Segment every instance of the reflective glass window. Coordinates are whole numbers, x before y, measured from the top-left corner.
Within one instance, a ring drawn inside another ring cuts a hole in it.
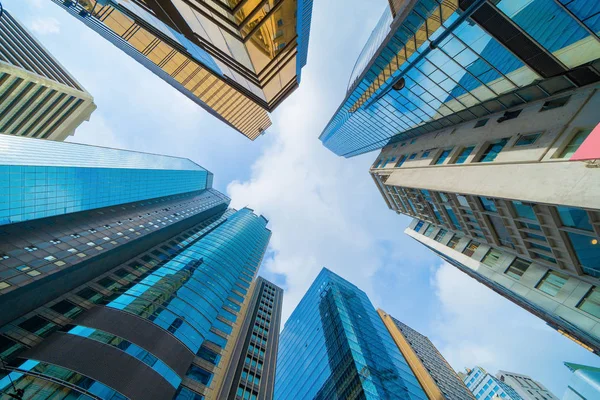
[[[560,290],[568,280],[568,276],[555,271],[548,271],[543,278],[537,285],[536,288],[545,293],[553,297],[557,295]]]
[[[578,305],[577,307],[582,310],[596,317],[596,318],[600,318],[600,288],[596,287],[592,287]]]
[[[566,232],[574,251],[581,265],[586,273],[597,277],[600,272],[600,239],[597,237],[584,235],[571,232]]]
[[[571,227],[589,231],[593,231],[593,228],[589,219],[587,212],[583,209],[560,206],[556,207],[563,226]]]
[[[474,146],[469,146],[462,149],[455,162],[455,164],[460,164],[465,163],[467,159],[474,149]]]
[[[508,142],[508,139],[502,139],[502,140],[489,144],[477,162],[493,162]]]
[[[591,129],[582,129],[584,130],[579,130],[575,132],[563,150],[559,154],[558,158],[569,158],[574,155],[574,154],[589,135],[591,133]]]
[[[519,280],[526,271],[531,264],[531,263],[523,259],[517,257],[510,265],[504,273],[515,279]]]

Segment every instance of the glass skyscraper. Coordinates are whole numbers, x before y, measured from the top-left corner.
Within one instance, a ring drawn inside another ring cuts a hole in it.
[[[283,0],[279,1],[237,0],[184,1],[180,0],[52,0],[57,4],[202,107],[253,141],[272,124],[267,112],[272,111],[299,86],[302,66],[306,65],[313,0]]]
[[[274,400],[292,399],[296,400],[311,399],[333,400],[341,399],[427,399],[426,395],[365,293],[347,281],[327,269],[323,269],[287,321],[280,336]]]
[[[0,208],[0,225],[104,207],[165,196],[207,189],[212,186],[212,174],[188,159],[152,154],[77,144],[39,140],[29,138],[0,135]]]
[[[254,280],[270,237],[266,219],[246,208],[241,210],[228,209],[229,199],[212,188],[212,174],[188,160],[47,141],[69,151],[73,161],[69,166],[81,191],[73,191],[71,198],[77,201],[85,193],[108,188],[107,183],[128,183],[134,188],[136,183],[127,179],[146,180],[147,189],[133,200],[122,185],[108,203],[95,204],[45,217],[30,216],[26,221],[6,224],[0,227],[0,351],[2,362],[0,377],[0,398],[23,391],[23,398],[132,399],[189,399],[214,398],[223,389],[224,375],[231,362],[237,364],[233,351],[238,340],[247,339],[249,326],[242,328],[248,310],[257,310],[265,283]],[[56,158],[39,157],[40,161],[22,182],[24,192],[45,193],[54,172],[64,166],[45,162]],[[272,360],[276,349],[266,346],[262,355],[266,370],[273,369]],[[157,190],[166,178],[177,182],[169,194]],[[10,154],[26,154],[26,146],[13,148]],[[278,331],[279,315],[273,314],[273,333]],[[89,171],[85,158],[98,165],[97,171]],[[116,159],[122,162],[121,170],[112,168]],[[267,386],[254,388],[256,393],[269,390]],[[150,169],[151,163],[166,169]],[[161,176],[164,170],[172,176]]]
[[[600,368],[577,364],[565,362],[565,366],[573,373],[568,385],[567,389],[563,396],[562,400],[590,400],[600,398]]]
[[[338,155],[350,157],[384,147],[388,143],[410,140],[452,125],[477,119],[559,93],[569,88],[578,88],[600,80],[597,62],[600,56],[598,1],[584,0],[576,2],[545,0],[505,0],[492,2],[479,0],[420,0],[400,8],[395,1],[384,13],[359,57],[350,78],[345,99],[321,134],[320,139],[326,147]]]

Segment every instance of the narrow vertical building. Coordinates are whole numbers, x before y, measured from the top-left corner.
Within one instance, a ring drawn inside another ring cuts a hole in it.
[[[266,219],[247,209],[238,210],[228,209],[229,199],[212,188],[212,174],[187,159],[17,137],[3,136],[16,144],[8,152],[16,157],[2,160],[0,179],[3,188],[10,187],[8,218],[0,228],[0,352],[3,361],[0,376],[0,393],[5,396],[22,394],[22,398],[51,397],[56,395],[96,399],[218,399],[226,370],[224,364],[230,360],[239,338],[246,339],[247,334],[240,329],[248,311],[254,308],[255,278],[270,237]],[[39,157],[33,166],[25,165],[32,150],[34,154],[49,154],[55,157]],[[272,390],[272,381],[266,379],[264,391]],[[29,200],[26,196],[31,192],[40,195]]]
[[[365,293],[344,279],[324,268],[317,277],[287,321],[281,334],[277,365],[275,400],[293,400],[316,399],[328,400],[343,399],[428,399],[426,395]]]
[[[394,341],[403,355],[430,400],[474,400],[475,398],[452,368],[428,338],[393,317],[379,308],[378,312]]]
[[[5,9],[0,17],[0,134],[26,136],[58,141],[64,141],[83,122],[89,120],[91,114],[96,108],[92,97],[81,85],[31,34],[31,33]]]
[[[272,111],[299,86],[302,68],[306,65],[312,10],[312,0],[249,1],[241,0],[166,0],[52,0],[59,6],[102,36],[200,106],[253,141],[272,124],[268,112]]]
[[[252,295],[246,312],[246,316],[241,326],[240,335],[233,353],[230,364],[225,372],[225,381],[219,399],[227,400],[246,399],[269,400],[273,399],[279,334],[283,296],[283,289],[259,276],[253,284]]]

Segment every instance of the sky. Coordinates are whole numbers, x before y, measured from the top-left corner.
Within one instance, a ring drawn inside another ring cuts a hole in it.
[[[68,141],[185,157],[189,158],[216,174],[214,186],[231,197],[233,208],[250,207],[267,218],[273,234],[260,274],[285,288],[283,319],[287,318],[323,266],[327,267],[363,289],[375,305],[429,337],[457,371],[479,364],[494,375],[499,369],[531,375],[561,398],[571,374],[562,362],[567,361],[600,367],[600,359],[550,328],[541,320],[493,292],[448,264],[403,233],[411,220],[388,209],[367,171],[378,153],[371,153],[348,159],[337,157],[322,146],[318,136],[344,98],[349,76],[362,47],[387,4],[387,0],[315,0],[307,66],[303,69],[301,85],[272,115],[273,126],[253,143],[210,115],[183,95],[48,0],[1,0],[6,10],[21,21],[94,97],[98,108]]]

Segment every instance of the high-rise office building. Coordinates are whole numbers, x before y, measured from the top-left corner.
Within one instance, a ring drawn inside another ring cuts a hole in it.
[[[393,317],[382,310],[378,309],[379,314],[396,344],[411,368],[430,400],[464,400],[475,399],[463,382],[429,339],[423,335]]]
[[[248,399],[269,400],[273,398],[277,354],[283,294],[283,290],[277,286],[261,277],[254,282],[255,288],[241,330],[241,334],[233,351],[230,364],[226,372],[225,382],[222,387],[219,399],[228,400]]]
[[[4,10],[0,18],[0,134],[20,135],[60,141],[73,134],[76,128],[84,121],[89,120],[91,114],[96,108],[91,95],[75,79],[8,11]]]
[[[467,387],[475,396],[479,400],[489,400],[501,398],[507,400],[524,400],[512,387],[484,370],[483,368],[477,366],[468,372],[464,380],[464,382]]]
[[[565,366],[573,373],[570,380],[566,391],[563,396],[562,400],[591,400],[600,398],[600,368],[565,362]]]
[[[21,220],[0,226],[0,352],[2,359],[0,393],[5,396],[23,394],[22,398],[54,397],[105,399],[217,399],[238,340],[248,340],[247,312],[260,312],[262,302],[270,303],[274,286],[263,280],[254,280],[270,237],[266,219],[256,215],[250,209],[228,210],[229,199],[212,188],[212,174],[188,160],[134,152],[7,136],[17,144],[9,153],[20,154],[27,163],[28,151],[36,150],[35,154],[48,154],[31,167],[12,162],[2,166],[2,193],[9,193],[9,215],[22,215]],[[271,390],[276,338],[272,333],[262,350],[266,385],[252,388],[256,393]],[[278,307],[272,310],[273,332],[277,333]],[[99,196],[98,202],[86,200],[88,193]],[[42,211],[50,214],[36,215],[38,199]],[[40,196],[26,199],[30,192]],[[107,198],[100,197],[107,190]]]
[[[251,1],[243,0],[211,0],[207,1],[189,0],[52,0],[209,112],[253,141],[272,124],[267,112],[272,111],[299,85],[302,67],[306,64],[312,8],[312,0]]]
[[[370,170],[376,186],[391,210],[417,218],[407,233],[427,245],[478,280],[546,320],[550,325],[594,351],[600,351],[600,308],[594,305],[600,274],[600,171],[597,167],[600,156],[600,129],[596,110],[600,107],[598,88],[600,48],[595,18],[582,9],[593,10],[591,0],[582,2],[583,9],[550,0],[532,0],[513,8],[507,1],[493,2],[478,1],[408,2],[382,25],[384,34],[374,33],[360,60],[376,60],[357,80],[351,95],[322,138],[325,144],[339,154],[349,156],[384,146]],[[360,61],[356,68],[362,69],[367,62]],[[388,63],[379,62],[393,56]]]
[[[274,400],[335,399],[428,399],[404,357],[400,352],[379,316],[364,292],[339,276],[324,268],[317,277],[287,321],[280,336]]]
[[[524,400],[559,400],[557,396],[550,392],[544,385],[537,381],[526,375],[504,371],[497,371],[496,378],[512,387],[521,397]]]
[[[326,147],[338,155],[349,157],[381,148],[387,144],[409,140],[459,124],[483,119],[497,113],[506,113],[505,121],[518,109],[538,100],[550,99],[566,90],[581,88],[600,80],[600,46],[597,0],[583,0],[576,3],[550,0],[512,1],[458,0],[426,0],[392,1],[385,11],[356,62],[349,81],[346,97],[322,133],[320,139]]]

